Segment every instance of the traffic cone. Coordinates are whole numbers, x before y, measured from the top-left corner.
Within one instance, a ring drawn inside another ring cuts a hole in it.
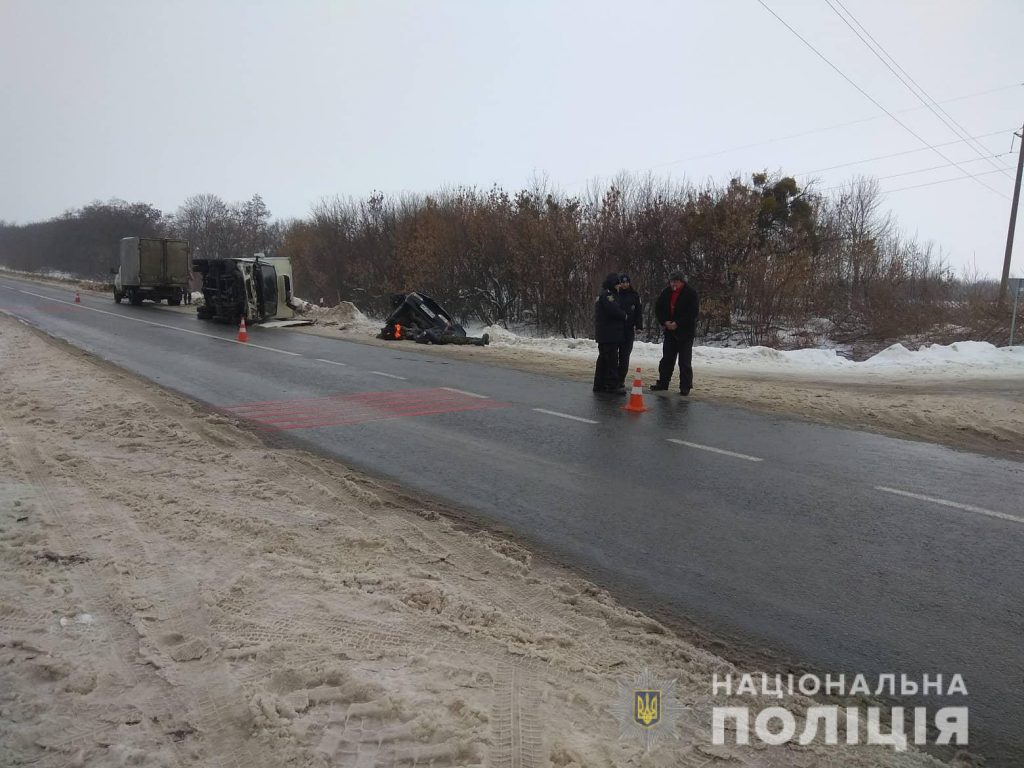
[[[246,327],[245,319],[244,315],[241,317],[239,329],[237,336],[237,342],[248,342],[248,335]]]
[[[74,301],[74,303],[79,304],[81,303],[79,291],[76,291]]]
[[[641,377],[641,368],[637,367],[628,403],[623,408],[624,411],[639,413],[645,412],[647,410],[644,405],[643,398],[643,393]]]

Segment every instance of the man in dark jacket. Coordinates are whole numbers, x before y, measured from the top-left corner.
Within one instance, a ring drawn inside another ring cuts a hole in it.
[[[667,390],[678,357],[680,376],[680,394],[685,396],[689,394],[693,384],[692,349],[696,331],[696,322],[699,310],[699,300],[697,292],[687,284],[682,273],[677,271],[670,274],[669,284],[661,293],[655,302],[655,318],[664,331],[663,346],[663,356],[659,364],[659,381],[651,386],[651,390]]]
[[[619,273],[612,273],[607,276],[602,285],[601,290],[595,304],[595,340],[598,345],[599,355],[596,363],[593,392],[603,392],[624,393],[625,389],[618,382],[618,351],[625,338],[625,325],[628,315],[619,302],[618,289],[620,278]]]
[[[628,274],[621,274],[620,279],[618,296],[620,305],[627,314],[624,329],[624,339],[618,350],[618,385],[625,390],[631,353],[634,343],[635,331],[643,330],[643,314],[642,303],[639,295],[632,286],[631,279]]]

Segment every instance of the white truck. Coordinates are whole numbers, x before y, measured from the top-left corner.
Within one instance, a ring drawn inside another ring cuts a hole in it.
[[[118,268],[114,271],[114,299],[118,304],[126,297],[132,305],[140,305],[146,298],[156,302],[166,300],[169,305],[180,305],[189,285],[191,266],[189,243],[185,240],[158,238],[124,237],[120,243],[120,260]]]

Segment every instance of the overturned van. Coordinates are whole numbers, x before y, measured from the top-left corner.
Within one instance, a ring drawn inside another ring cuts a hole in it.
[[[199,259],[193,260],[193,271],[201,274],[203,300],[197,311],[199,318],[237,324],[243,316],[248,324],[291,319],[295,316],[293,296],[291,259],[283,257],[267,257],[257,253],[253,258]]]

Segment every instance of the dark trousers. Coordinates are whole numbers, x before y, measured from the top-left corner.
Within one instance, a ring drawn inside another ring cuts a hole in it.
[[[633,336],[629,336],[624,342],[618,345],[618,367],[617,371],[618,375],[617,386],[625,386],[629,370],[630,357],[634,342]]]
[[[665,330],[663,344],[663,356],[659,364],[659,383],[667,386],[671,379],[677,358],[680,372],[680,390],[692,390],[693,379],[692,362],[692,350],[694,337],[689,335],[678,335],[674,332]]]
[[[618,373],[618,358],[619,344],[613,343],[598,343],[598,349],[599,353],[595,369],[595,374],[593,387],[594,391],[612,391],[620,385],[617,379]]]

